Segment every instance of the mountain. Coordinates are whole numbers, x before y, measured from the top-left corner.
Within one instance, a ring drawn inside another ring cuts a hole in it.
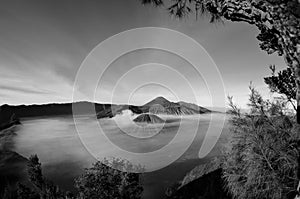
[[[139,123],[164,123],[165,121],[159,117],[153,114],[142,114],[140,115],[132,121]]]
[[[17,119],[14,113],[12,115],[11,114],[9,119],[8,117],[2,120],[2,117],[0,117],[0,131],[4,129],[8,128],[12,126],[21,124],[20,120],[19,119],[18,117]]]
[[[182,101],[177,103],[168,101],[168,100],[162,97],[158,97],[143,105],[141,109],[149,112],[155,114],[160,114],[179,115],[189,115],[207,113],[211,112],[211,111],[205,108],[199,106],[195,104],[183,102]]]
[[[203,107],[194,104],[181,101],[177,103],[169,101],[163,97],[160,96],[141,106],[127,105],[111,105],[111,107],[107,109],[105,109],[97,113],[97,117],[98,119],[105,118],[109,118],[113,117],[117,114],[121,114],[123,110],[130,110],[134,113],[137,114],[146,113],[157,114],[178,115],[193,115],[207,113],[213,112],[212,111]]]
[[[192,103],[189,103],[181,101],[177,103],[180,104],[181,107],[185,107],[193,110],[196,112],[201,113],[199,114],[206,113],[210,112],[212,111],[208,109],[197,105]]]
[[[93,112],[97,113],[103,110],[109,110],[112,105],[110,104],[100,104],[88,102],[76,102],[74,103],[63,103],[59,104],[55,103],[50,104],[32,105],[9,105],[5,104],[0,107],[0,130],[7,128],[15,124],[19,124],[21,119],[25,117],[30,117],[51,116],[56,116],[73,115],[73,105],[75,104],[77,108],[77,114],[88,114]]]
[[[121,114],[123,110],[130,110],[136,114],[148,113],[157,114],[182,115],[188,115],[197,114],[210,113],[211,111],[205,108],[190,103],[182,102],[174,103],[176,102],[171,102],[163,97],[158,97],[141,106],[129,105],[103,104],[101,104],[83,101],[84,102],[67,103],[57,104],[57,103],[37,105],[16,105],[18,106],[4,105],[0,106],[0,129],[4,129],[19,123],[19,119],[26,117],[53,116],[73,115],[73,105],[75,104],[77,108],[77,114],[89,114],[95,112],[98,119],[105,118],[109,118],[113,117],[117,114]]]
[[[147,107],[155,105],[160,105],[164,107],[168,107],[176,105],[176,103],[168,101],[168,100],[163,97],[159,96],[161,97],[158,97],[147,103],[142,106]]]

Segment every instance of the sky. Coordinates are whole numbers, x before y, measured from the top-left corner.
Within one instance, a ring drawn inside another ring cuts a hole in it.
[[[163,96],[172,101],[182,101],[194,102],[204,106],[212,106],[212,89],[206,84],[216,79],[217,74],[213,73],[203,76],[194,71],[191,63],[176,54],[157,49],[140,49],[121,55],[110,64],[104,75],[96,82],[91,82],[93,74],[86,74],[85,80],[80,86],[74,85],[76,77],[80,68],[90,53],[98,44],[119,33],[130,29],[146,27],[157,27],[166,28],[181,32],[195,40],[204,48],[207,53],[192,54],[196,57],[206,61],[208,54],[217,67],[224,83],[224,95],[232,95],[237,103],[242,107],[246,107],[249,82],[252,81],[256,88],[266,97],[271,96],[262,78],[270,74],[269,65],[274,64],[280,69],[285,67],[284,60],[276,55],[269,55],[260,49],[256,37],[259,32],[256,28],[244,23],[234,23],[230,22],[211,24],[206,16],[196,19],[193,14],[187,18],[180,20],[171,17],[164,8],[157,8],[141,5],[138,0],[92,0],[88,1],[76,0],[0,0],[0,104],[34,104],[72,102],[74,91],[79,94],[76,100],[86,100],[100,102],[111,102],[112,97],[114,103],[128,103],[140,105],[158,96]],[[155,42],[165,43],[162,35],[137,36],[137,40],[150,37]],[[105,56],[109,56],[110,52],[122,48],[126,40],[107,50]],[[87,93],[94,87],[90,84],[97,84],[93,100]],[[106,68],[99,59],[96,66],[101,69]],[[183,44],[174,39],[174,43],[180,48]],[[190,88],[197,89],[196,94],[191,92]],[[203,61],[202,66],[210,65]]]

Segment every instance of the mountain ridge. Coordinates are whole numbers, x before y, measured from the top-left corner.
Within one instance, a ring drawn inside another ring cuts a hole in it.
[[[98,119],[105,118],[109,118],[113,117],[117,114],[121,114],[123,110],[130,110],[136,114],[148,113],[159,114],[185,115],[198,114],[209,113],[213,111],[194,104],[193,106],[188,105],[192,103],[182,102],[172,102],[161,96],[155,98],[147,103],[141,106],[133,105],[122,105],[103,103],[104,104],[85,101],[76,102],[72,103],[52,103],[44,104],[22,105],[9,105],[5,104],[0,106],[0,126],[2,130],[10,126],[12,116],[18,120],[18,119],[26,117],[54,116],[73,115],[73,105],[75,104],[79,109],[79,114],[87,114],[93,112],[95,112]]]
[[[207,113],[211,113],[212,111],[203,107],[199,106],[195,104],[184,102],[172,102],[161,96],[155,98],[147,103],[141,106],[129,105],[118,105],[118,109],[112,107],[111,110],[106,110],[102,111],[97,114],[97,118],[99,119],[107,117],[113,117],[117,114],[123,113],[122,112],[122,111],[127,109],[132,111],[133,113],[137,114],[146,113],[157,114],[178,115],[193,115]]]
[[[169,105],[173,103],[174,105],[174,102],[172,102],[161,96],[160,96],[158,97],[157,97],[145,104],[142,106],[149,106],[157,104],[164,105]]]

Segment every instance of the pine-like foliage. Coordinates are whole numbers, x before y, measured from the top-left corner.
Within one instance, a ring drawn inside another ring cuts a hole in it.
[[[142,195],[143,189],[140,180],[140,174],[132,172],[142,172],[142,167],[136,166],[127,161],[119,159],[114,159],[111,161],[105,160],[101,162],[96,162],[92,168],[86,169],[83,175],[76,179],[75,186],[78,190],[80,199],[114,199],[118,198],[123,199],[140,199]]]
[[[298,165],[297,161],[299,156],[299,138],[300,140],[299,130],[294,117],[287,114],[280,109],[273,109],[269,101],[265,101],[257,91],[253,87],[249,87],[251,92],[249,105],[251,108],[251,112],[243,115],[233,103],[231,98],[229,98],[231,107],[233,108],[231,120],[232,128],[232,135],[230,144],[227,149],[224,157],[223,170],[223,176],[227,183],[227,188],[235,198],[244,199],[279,199],[291,197],[298,184],[297,175]],[[276,102],[275,105],[281,104]]]
[[[272,65],[270,66],[271,72],[272,70],[271,76],[267,77],[264,78],[265,83],[268,85],[271,91],[272,92],[281,94],[285,96],[288,102],[289,101],[290,102],[294,109],[295,111],[296,109],[295,103],[297,90],[294,72],[291,68],[287,68],[283,70],[276,73],[275,66],[276,65]]]

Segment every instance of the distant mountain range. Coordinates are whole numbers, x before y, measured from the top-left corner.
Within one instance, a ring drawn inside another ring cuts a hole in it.
[[[117,114],[119,114],[123,111],[126,110],[130,110],[134,113],[136,114],[147,113],[157,114],[178,115],[191,115],[207,113],[213,112],[212,111],[203,107],[199,106],[195,104],[184,102],[181,101],[177,103],[168,101],[168,100],[163,97],[157,97],[151,101],[141,106],[127,105],[114,105],[110,107],[112,108],[106,109],[97,113],[97,118],[100,119],[100,118],[113,117]]]
[[[91,113],[95,111],[98,119],[102,118],[111,117],[115,116],[117,114],[122,113],[123,110],[130,110],[136,114],[148,113],[157,114],[184,115],[208,113],[213,112],[210,110],[192,103],[182,102],[175,103],[169,101],[163,97],[158,97],[142,106],[128,105],[103,104],[87,102],[78,102],[74,103],[76,107],[80,107],[79,114],[84,114]],[[28,117],[52,116],[67,115],[73,115],[72,103],[66,103],[60,104],[52,103],[54,104],[30,105],[22,105],[12,106],[7,104],[0,106],[0,130],[19,122],[19,118]]]
[[[13,125],[20,120],[18,118],[32,117],[55,116],[68,115],[72,115],[73,113],[72,107],[73,103],[64,103],[60,104],[52,103],[53,104],[31,105],[7,105],[7,104],[0,106],[0,130],[7,128]],[[93,112],[99,112],[108,109],[112,106],[109,104],[96,104],[89,102],[75,102],[76,107],[80,107],[79,114],[87,114]]]

